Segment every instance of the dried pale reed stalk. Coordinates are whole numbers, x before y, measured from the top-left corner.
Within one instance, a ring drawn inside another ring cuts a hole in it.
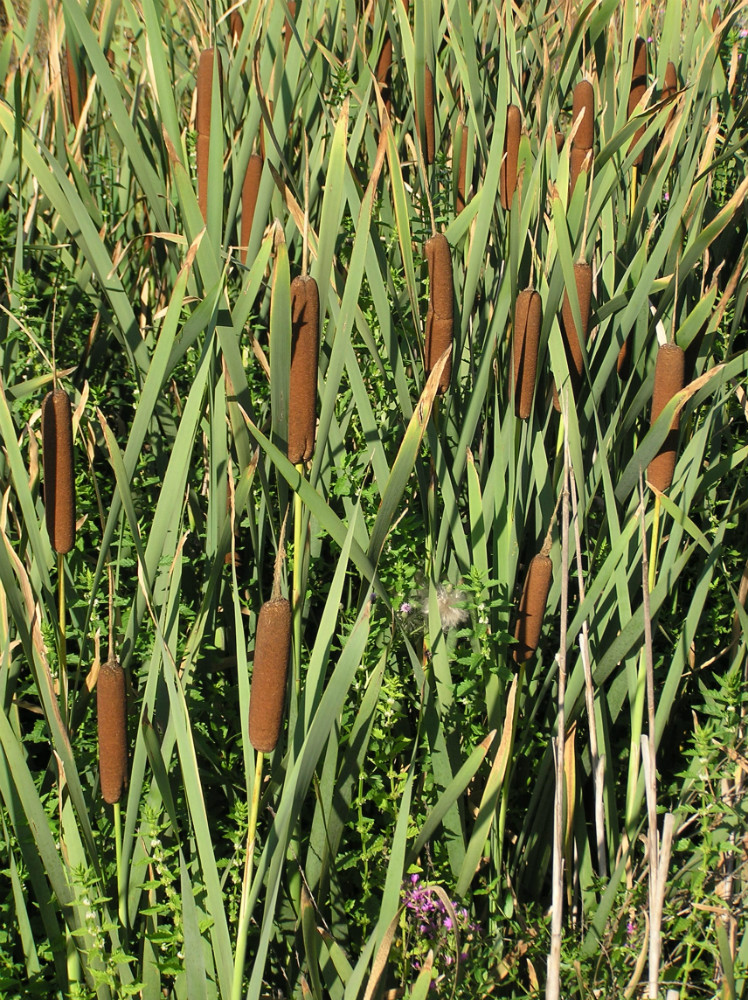
[[[583,368],[583,358],[582,343],[586,342],[588,330],[591,300],[592,272],[591,265],[585,262],[579,262],[574,265],[576,291],[580,309],[581,329],[577,330],[567,289],[565,290],[562,307],[561,328],[573,394],[576,394],[581,383]],[[554,385],[553,396],[553,407],[560,413],[560,403],[557,389]]]
[[[290,375],[288,449],[288,458],[294,464],[309,460],[312,456],[315,442],[317,382],[319,346],[319,296],[317,282],[310,276],[298,276],[291,282],[292,352]]]
[[[656,361],[650,423],[654,424],[664,408],[674,395],[684,387],[685,361],[683,349],[672,343],[666,343],[659,347]],[[651,485],[662,492],[667,490],[672,482],[677,455],[677,447],[679,416],[675,414],[669,432],[658,453],[648,466],[647,477]]]
[[[646,92],[648,65],[646,41],[642,38],[636,37],[634,52],[634,63],[627,107],[627,112],[629,119]],[[644,126],[641,126],[635,134],[630,145],[630,150],[637,144],[644,132]],[[643,149],[634,161],[634,165],[638,167],[642,165],[644,154]]]
[[[514,394],[515,404],[515,414],[522,419],[528,419],[531,414],[535,384],[539,343],[542,319],[542,304],[540,295],[536,290],[526,289],[519,293],[516,303],[513,330]]]
[[[249,708],[249,739],[256,752],[268,753],[274,750],[278,741],[282,720],[291,635],[291,609],[289,601],[283,598],[277,598],[263,604],[258,616]]]
[[[503,209],[508,210],[511,205],[517,182],[518,154],[521,131],[521,111],[515,104],[510,104],[507,109],[504,154],[500,172],[500,201]]]
[[[219,82],[222,78],[220,53],[209,47],[201,52],[198,65],[196,115],[197,144],[196,149],[198,189],[198,201],[203,218],[207,219],[207,205],[209,156],[214,59],[217,59],[217,70]]]
[[[537,649],[541,631],[552,579],[552,561],[546,553],[542,552],[533,557],[530,562],[524,582],[515,631],[516,644],[513,650],[513,658],[518,664],[529,660]]]
[[[96,685],[100,785],[102,796],[107,803],[112,804],[119,802],[127,777],[127,733],[125,681],[124,672],[117,658],[112,657],[100,667]]]
[[[425,69],[424,94],[425,130],[425,144],[424,153],[427,164],[433,164],[435,156],[435,128],[434,107],[435,103],[434,82],[433,74],[427,65]]]
[[[448,242],[443,234],[436,234],[425,243],[425,253],[428,264],[430,292],[426,323],[425,356],[425,365],[427,377],[439,359],[452,344],[453,336],[453,301],[454,293],[451,254]],[[448,389],[451,376],[451,354],[439,380],[438,393],[443,394]]]
[[[469,134],[468,126],[462,123],[461,130],[461,141],[456,198],[456,211],[458,215],[464,209],[466,202],[466,183],[467,161]]]
[[[593,122],[594,110],[594,98],[592,86],[589,81],[584,80],[575,86],[573,97],[573,125],[579,124],[573,140],[570,155],[570,192],[574,190],[579,175],[583,170],[588,171],[591,165],[594,134]]]
[[[242,189],[242,213],[240,243],[243,263],[246,263],[249,243],[256,206],[263,166],[263,158],[258,154],[252,154],[249,160]]]
[[[73,548],[75,542],[76,520],[75,512],[76,501],[73,451],[72,411],[69,397],[63,389],[58,388],[46,395],[42,405],[42,436],[44,479],[44,500],[47,530],[54,550],[59,554],[65,554]]]

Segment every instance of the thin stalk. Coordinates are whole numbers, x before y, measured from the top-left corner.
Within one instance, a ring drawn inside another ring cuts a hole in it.
[[[639,775],[640,750],[645,702],[647,691],[647,673],[645,649],[640,652],[636,691],[632,713],[630,751],[626,806],[626,829],[629,836],[633,836],[633,829],[638,811],[636,792]],[[659,542],[660,500],[659,495],[655,495],[655,499],[648,569],[648,580],[649,594],[654,588],[656,577],[656,567]],[[642,544],[646,546],[646,534]],[[646,563],[646,552],[642,558]]]
[[[122,844],[121,813],[120,802],[113,803],[114,832],[116,861],[118,895],[118,911],[121,925],[123,929],[127,926],[127,915],[126,904],[127,900],[124,873],[122,866]]]
[[[293,509],[294,533],[292,583],[292,601],[291,599],[293,622],[293,653],[294,679],[297,703],[300,697],[301,647],[302,606],[301,591],[301,580],[303,564],[302,541],[302,500],[297,490],[294,494]],[[303,462],[296,464],[296,469],[302,477],[304,473]]]
[[[561,617],[558,663],[557,726],[554,744],[555,754],[555,775],[551,937],[551,943],[547,967],[546,1000],[560,1000],[560,969],[563,914],[564,866],[564,755],[565,733],[566,657],[568,620],[569,560],[569,457],[568,431],[564,420],[564,465],[562,499]]]
[[[582,633],[580,639],[580,648],[585,678],[585,701],[588,720],[591,764],[594,785],[596,845],[599,875],[603,878],[608,877],[606,849],[604,806],[603,796],[605,759],[599,753],[594,701],[595,695],[589,646],[589,630],[586,618],[582,624]],[[579,598],[580,606],[585,602],[585,592],[576,484],[574,474],[570,479],[572,510],[574,528]]]
[[[255,842],[264,757],[263,752],[257,752],[254,784],[250,809],[246,855],[238,924],[236,953],[231,995],[231,1000],[241,1000],[250,914],[248,902],[252,879]]]
[[[65,589],[64,558],[63,554],[58,553],[57,557],[58,575],[59,627],[60,638],[59,657],[60,686],[61,704],[63,721],[67,726],[68,718],[68,683],[66,649],[66,602]]]

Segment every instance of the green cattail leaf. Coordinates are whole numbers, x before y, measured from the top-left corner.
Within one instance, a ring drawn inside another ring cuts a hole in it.
[[[332,264],[342,216],[343,204],[344,178],[346,171],[347,137],[349,118],[348,100],[346,101],[336,123],[329,155],[325,168],[326,180],[321,208],[317,257],[310,272],[317,282],[319,290],[320,329],[324,328],[327,301],[332,277]]]

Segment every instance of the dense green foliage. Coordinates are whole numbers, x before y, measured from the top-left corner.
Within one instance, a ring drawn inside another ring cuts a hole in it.
[[[741,5],[706,21],[706,7],[685,3],[492,4],[480,0],[344,3],[249,0],[241,5],[0,0],[0,636],[0,997],[227,998],[524,997],[615,996],[748,996],[746,901],[746,424],[748,420],[746,99],[748,24]],[[246,735],[256,618],[276,583],[295,608],[284,734],[263,768]],[[317,445],[306,468],[287,461],[292,277],[308,269],[319,285],[321,322]],[[74,550],[58,560],[45,528],[41,402],[58,380],[73,399],[78,530]],[[100,797],[95,682],[111,645],[127,676],[129,783],[114,811]],[[423,365],[429,282],[424,242],[443,231],[452,250],[455,325],[450,388],[440,396]],[[533,286],[543,299],[537,377],[530,419],[515,416],[512,322],[518,292]],[[526,568],[545,543],[554,571],[537,652],[519,664],[513,637]],[[209,45],[220,51],[222,86],[212,90],[206,205],[198,204],[197,63]],[[573,88],[589,78],[595,101],[592,167],[570,193]],[[592,265],[591,316],[578,380],[562,337],[565,290],[575,325],[581,318],[573,266]],[[665,341],[685,350],[686,383],[650,428],[655,359]],[[508,104],[521,109],[517,188],[506,211],[500,201]],[[266,157],[244,261],[242,187],[251,154]],[[661,495],[645,482],[649,463],[669,438],[678,453],[672,485]],[[645,39],[648,64],[644,100],[628,114],[636,38]],[[436,157],[425,163],[427,67],[434,78]],[[559,975],[552,970],[552,916],[563,919]],[[564,773],[559,785],[553,754],[561,706]],[[464,208],[458,192],[461,144],[467,142]],[[386,80],[378,56],[390,38],[393,62]],[[662,94],[668,61],[676,69],[676,93]],[[656,747],[656,787],[644,758]]]

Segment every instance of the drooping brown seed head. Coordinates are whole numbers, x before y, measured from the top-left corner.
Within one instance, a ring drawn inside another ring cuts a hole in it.
[[[579,124],[573,142],[574,147],[587,150],[592,148],[594,135],[594,100],[592,84],[587,80],[583,80],[575,86],[573,94],[573,108],[572,119],[573,125]]]
[[[510,104],[507,109],[504,154],[500,172],[500,199],[502,207],[506,210],[510,209],[517,182],[518,155],[521,132],[521,111],[515,104]]]
[[[59,554],[65,554],[73,548],[75,541],[76,519],[76,504],[73,447],[72,414],[70,400],[66,392],[59,388],[47,394],[42,405],[42,437],[44,480],[44,500],[47,530],[54,550]]]
[[[249,160],[242,189],[242,214],[240,239],[242,250],[242,262],[246,263],[249,243],[263,167],[262,157],[258,154],[252,154]]]
[[[441,356],[452,345],[453,335],[453,303],[454,293],[451,254],[448,242],[443,234],[436,234],[425,243],[425,253],[428,265],[430,290],[426,324],[425,353],[425,365],[427,377]],[[451,354],[439,380],[438,393],[443,394],[448,389],[451,376]]]
[[[424,152],[427,164],[433,164],[435,156],[435,129],[434,106],[435,102],[434,85],[434,79],[430,68],[426,66],[425,71],[424,94],[425,129],[425,145]]]
[[[664,408],[674,395],[684,387],[685,359],[683,350],[672,342],[659,346],[655,367],[654,385],[652,399],[650,425],[654,424]],[[677,455],[677,447],[679,416],[675,414],[669,432],[658,453],[648,466],[647,478],[654,487],[661,491],[666,491],[672,482]]]
[[[534,556],[529,565],[525,579],[519,607],[518,617],[515,629],[516,644],[513,649],[513,657],[516,663],[521,663],[530,659],[537,648],[541,631],[552,579],[552,563],[549,557],[541,553]]]
[[[627,111],[628,117],[630,117],[646,92],[648,65],[647,48],[645,40],[640,36],[635,39],[634,58],[634,63],[628,100]],[[635,134],[630,145],[630,149],[636,145],[644,132],[644,126],[641,126]],[[642,151],[633,164],[640,167],[643,161],[644,152]]]
[[[125,680],[124,672],[116,657],[101,665],[96,685],[97,699],[97,715],[100,781],[102,796],[107,803],[112,804],[120,800],[127,777],[127,726]]]
[[[317,383],[319,348],[319,295],[316,280],[309,276],[298,276],[291,283],[292,351],[290,375],[288,444],[288,459],[295,464],[312,458],[315,443]]]
[[[264,603],[258,616],[249,709],[249,739],[256,752],[268,753],[274,750],[278,741],[282,720],[291,632],[291,610],[289,602],[281,597]]]
[[[540,295],[536,290],[526,289],[519,293],[517,297],[513,330],[513,353],[515,413],[521,419],[528,419],[531,413],[535,384],[538,350],[542,320],[542,304]]]
[[[575,285],[580,309],[581,329],[577,329],[574,319],[568,290],[565,290],[562,306],[561,329],[573,394],[576,394],[581,383],[583,368],[583,355],[582,344],[586,342],[589,323],[592,281],[592,266],[584,261],[574,264]],[[554,385],[553,406],[560,413],[560,403],[556,387]]]
[[[461,128],[461,141],[456,198],[456,211],[458,215],[464,209],[466,202],[466,180],[467,160],[469,131],[467,125],[463,124]]]

